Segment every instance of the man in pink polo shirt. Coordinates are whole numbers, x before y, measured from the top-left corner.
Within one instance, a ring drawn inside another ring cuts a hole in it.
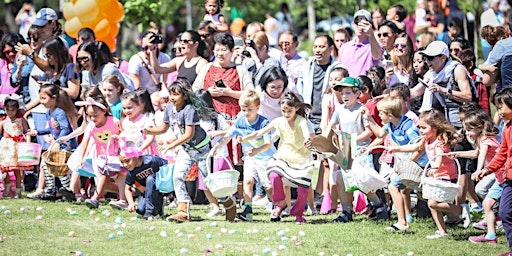
[[[342,63],[348,69],[350,77],[356,77],[360,75],[364,75],[367,70],[373,66],[378,65],[382,55],[382,49],[375,37],[371,22],[371,14],[365,10],[359,10],[354,15],[354,19],[353,24],[355,36],[353,40],[342,45],[338,55],[338,61]]]

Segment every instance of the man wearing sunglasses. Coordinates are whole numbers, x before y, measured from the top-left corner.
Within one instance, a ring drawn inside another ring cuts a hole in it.
[[[371,23],[371,14],[366,10],[359,10],[354,15],[353,27],[355,36],[351,41],[344,44],[341,46],[338,56],[338,60],[348,69],[350,77],[356,77],[360,75],[365,75],[366,70],[379,64],[382,56],[382,49],[375,36]]]
[[[299,44],[297,35],[289,31],[286,31],[281,33],[279,37],[278,44],[282,52],[279,59],[280,64],[283,69],[288,77],[289,83],[290,88],[294,88],[299,76],[299,72],[306,63],[306,60],[299,55],[297,49]]]
[[[390,60],[391,56],[390,54],[394,48],[393,44],[399,32],[398,28],[394,22],[388,20],[384,20],[379,23],[378,29],[378,33],[376,35],[381,47],[383,48],[383,55],[381,61],[381,66],[385,67],[386,61]]]
[[[156,43],[150,43],[159,38],[157,37],[159,36],[151,32],[147,32],[142,35],[141,51],[130,58],[128,67],[129,77],[132,79],[135,89],[142,88],[147,89],[150,94],[161,89],[161,82],[167,80],[167,74],[160,74],[156,73],[150,62],[150,52],[156,50],[156,55],[159,63],[161,64],[171,61],[170,57],[166,54],[159,51]]]

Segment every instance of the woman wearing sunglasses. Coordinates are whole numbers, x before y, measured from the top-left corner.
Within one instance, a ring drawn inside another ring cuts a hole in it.
[[[412,39],[405,33],[400,33],[396,38],[393,45],[393,49],[391,53],[391,61],[386,64],[386,77],[388,80],[388,88],[392,85],[397,83],[401,83],[408,84],[411,75],[413,70],[413,63],[414,51]]]

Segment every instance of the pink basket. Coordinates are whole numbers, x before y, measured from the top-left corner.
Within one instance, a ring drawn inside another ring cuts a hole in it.
[[[28,166],[39,165],[41,155],[41,151],[42,147],[41,145],[37,143],[25,142],[19,142],[17,146],[18,162],[19,165],[24,166]]]

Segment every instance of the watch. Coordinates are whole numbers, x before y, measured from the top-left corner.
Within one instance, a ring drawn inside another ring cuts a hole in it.
[[[32,59],[34,58],[35,51],[31,51],[33,52],[31,53],[26,57],[30,57],[28,58]]]
[[[448,89],[447,93],[448,97],[452,97],[452,91],[453,93],[452,89]]]

